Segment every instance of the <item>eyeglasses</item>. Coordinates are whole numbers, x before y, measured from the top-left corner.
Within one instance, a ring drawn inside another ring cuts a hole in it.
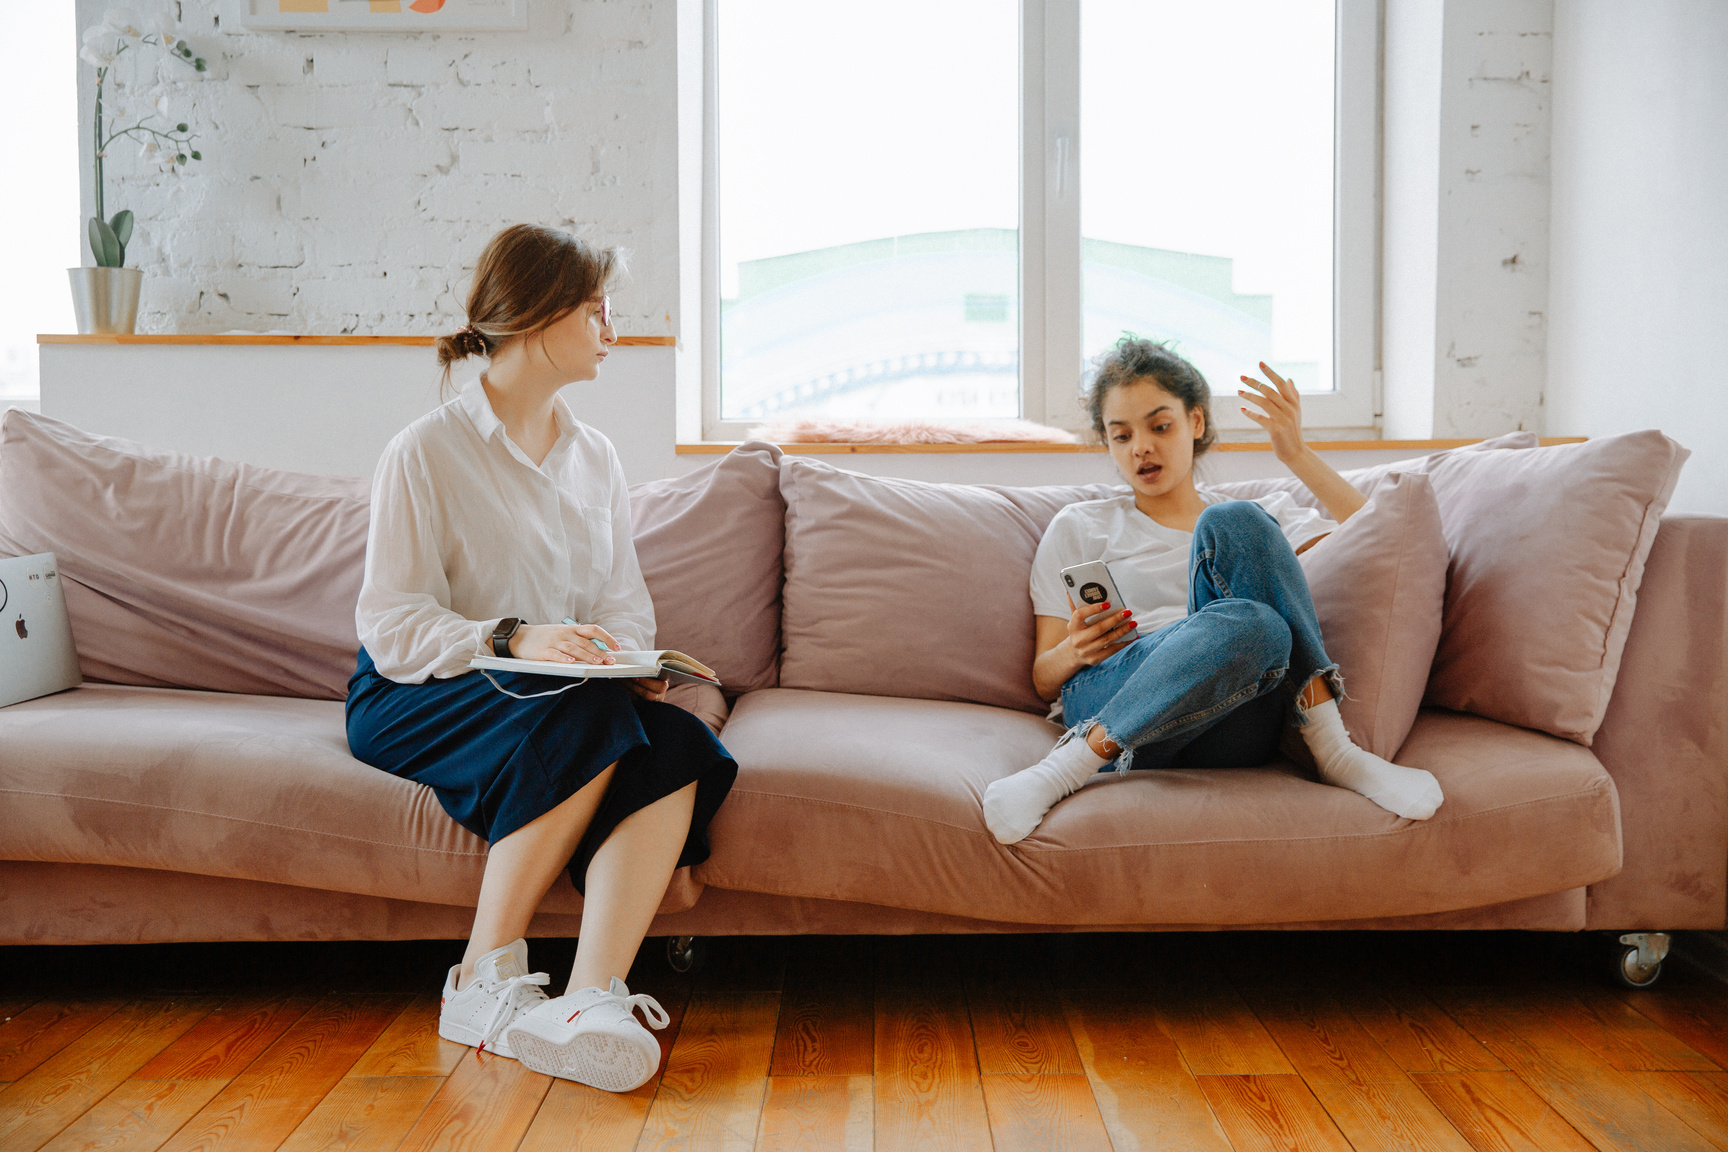
[[[610,299],[609,296],[603,296],[600,303],[599,314],[600,321],[603,327],[610,327],[612,322]]]

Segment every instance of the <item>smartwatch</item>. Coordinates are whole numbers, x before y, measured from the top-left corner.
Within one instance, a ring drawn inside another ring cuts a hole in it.
[[[496,657],[508,659],[513,657],[508,643],[521,626],[521,619],[513,617],[501,619],[492,634],[491,641],[493,652]]]

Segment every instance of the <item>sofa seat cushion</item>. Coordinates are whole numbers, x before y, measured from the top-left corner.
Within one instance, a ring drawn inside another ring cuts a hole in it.
[[[473,907],[478,893],[488,845],[448,818],[431,789],[361,763],[349,754],[341,702],[157,688],[89,684],[0,710],[0,859],[118,865],[254,880],[429,903]],[[668,891],[664,912],[690,908],[701,890],[683,868]],[[541,906],[547,912],[578,911],[582,900],[563,876]]]
[[[775,689],[746,695],[734,708],[723,737],[741,767],[735,788],[712,825],[713,857],[696,871],[703,883],[719,888],[870,903],[974,918],[1028,923],[1218,925],[1328,921],[1432,913],[1505,902],[1585,885],[1615,874],[1622,863],[1617,798],[1612,782],[1589,751],[1568,741],[1467,715],[1424,711],[1397,759],[1433,771],[1448,795],[1444,807],[1427,823],[1400,820],[1354,793],[1318,784],[1286,763],[1256,769],[1105,774],[1053,810],[1033,836],[1011,848],[998,845],[985,829],[979,804],[988,783],[1039,760],[1060,734],[1056,727],[1025,713],[973,704]]]

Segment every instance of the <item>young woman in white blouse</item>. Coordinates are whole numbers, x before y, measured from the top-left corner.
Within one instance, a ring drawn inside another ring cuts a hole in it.
[[[1427,819],[1444,800],[1436,779],[1425,771],[1394,765],[1353,744],[1342,722],[1333,694],[1343,689],[1336,665],[1327,656],[1298,556],[1364,505],[1365,498],[1302,442],[1299,392],[1263,363],[1269,384],[1243,376],[1244,413],[1269,431],[1275,454],[1327,508],[1331,521],[1282,494],[1236,502],[1195,483],[1193,461],[1214,443],[1209,386],[1194,365],[1158,343],[1127,337],[1100,359],[1088,401],[1092,421],[1130,492],[1124,496],[1070,505],[1052,518],[1037,553],[1030,582],[1037,630],[1033,682],[1047,701],[1060,697],[1069,731],[1043,762],[989,785],[984,801],[985,822],[998,841],[1012,844],[1031,834],[1051,807],[1104,769],[1253,766],[1273,760],[1287,715],[1313,753],[1323,781],[1358,792],[1401,818]],[[1062,568],[1103,559],[1125,604],[1076,604],[1065,590]]]
[[[365,575],[356,615],[362,648],[348,689],[348,738],[357,759],[432,787],[449,815],[490,844],[473,927],[463,962],[450,970],[441,1000],[440,1036],[521,1060],[536,1071],[619,1092],[645,1083],[660,1061],[659,1043],[634,1017],[636,1007],[658,1028],[667,1018],[651,997],[630,994],[624,979],[676,868],[707,859],[706,826],[733,783],[737,767],[711,731],[691,714],[664,702],[665,682],[494,673],[497,686],[468,666],[480,654],[569,663],[613,664],[609,651],[652,649],[655,613],[633,549],[626,480],[609,440],[576,420],[557,393],[568,383],[595,379],[614,339],[606,294],[617,257],[552,229],[518,224],[495,236],[477,262],[463,331],[437,341],[440,365],[479,355],[490,362],[453,400],[409,426],[387,447],[375,474]],[[525,933],[543,895],[564,870],[585,897],[579,945],[566,995],[550,1000],[539,989],[549,977],[529,971]]]

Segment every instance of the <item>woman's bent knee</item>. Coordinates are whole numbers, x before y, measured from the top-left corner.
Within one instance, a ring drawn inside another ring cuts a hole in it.
[[[1195,533],[1199,533],[1203,528],[1233,536],[1246,532],[1268,532],[1282,539],[1282,533],[1276,519],[1257,503],[1245,500],[1229,500],[1206,507],[1201,513],[1196,523]]]
[[[1289,625],[1277,611],[1262,602],[1242,599],[1220,599],[1203,606],[1198,614],[1212,617],[1216,626],[1226,634],[1219,639],[1232,650],[1267,669],[1288,665],[1293,639]]]

